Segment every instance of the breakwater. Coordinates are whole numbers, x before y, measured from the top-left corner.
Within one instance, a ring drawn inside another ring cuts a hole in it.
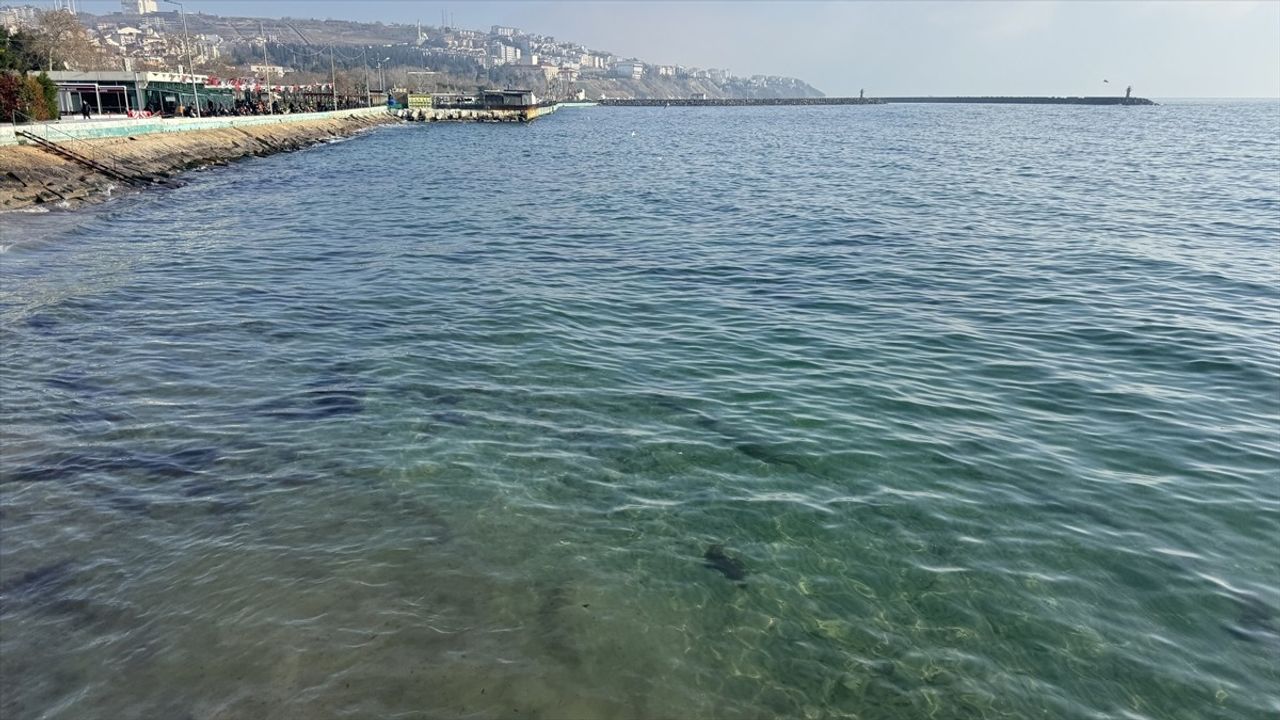
[[[343,137],[377,125],[399,121],[382,108],[291,115],[140,121],[105,121],[98,123],[35,124],[8,128],[14,143],[0,147],[0,210],[13,210],[44,204],[71,206],[103,200],[119,187],[167,180],[185,169],[227,162],[247,156],[259,156],[294,150]]]
[[[969,104],[1109,105],[1156,105],[1153,101],[1143,98],[1109,97],[995,96],[950,96],[944,97],[909,96],[869,98],[849,97],[801,98],[661,99],[607,99],[598,101],[600,105],[623,107],[686,106],[789,106],[812,105],[864,105],[930,103]]]
[[[698,99],[683,98],[673,99],[603,99],[597,102],[601,105],[624,107],[684,106],[788,106],[811,105],[868,105],[883,104],[885,100],[876,98],[836,97],[822,97],[820,98],[720,98]]]
[[[1151,99],[1134,97],[1108,96],[1056,97],[1052,96],[904,96],[881,98],[885,103],[892,104],[936,103],[947,104],[1023,104],[1046,105],[1145,106],[1156,105]]]

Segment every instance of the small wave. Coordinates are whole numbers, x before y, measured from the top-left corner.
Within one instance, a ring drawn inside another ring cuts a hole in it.
[[[40,205],[34,205],[30,206],[5,210],[0,210],[0,215],[14,213],[32,213],[30,214],[47,213],[51,211],[46,206]]]

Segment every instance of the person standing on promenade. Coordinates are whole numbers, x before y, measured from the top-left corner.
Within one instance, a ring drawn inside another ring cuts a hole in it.
[[[91,118],[91,110],[89,104],[86,102],[82,101],[81,110],[81,114],[83,119],[87,120]]]

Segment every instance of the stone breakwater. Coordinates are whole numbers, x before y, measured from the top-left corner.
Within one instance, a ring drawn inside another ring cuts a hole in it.
[[[872,98],[837,97],[821,97],[817,98],[720,98],[698,99],[683,98],[679,99],[599,99],[598,104],[606,106],[631,107],[700,106],[783,106],[816,105],[871,105],[882,104],[884,100]]]
[[[1114,96],[1084,97],[1014,96],[1000,96],[980,97],[976,96],[922,97],[876,97],[768,98],[705,99],[606,99],[598,101],[599,105],[620,107],[743,106],[843,105],[915,104],[920,103],[965,104],[1027,104],[1132,106],[1157,104],[1145,98]]]
[[[261,156],[290,151],[348,136],[376,126],[400,121],[386,112],[320,116],[270,124],[237,125],[232,121],[223,127],[174,132],[158,132],[97,139],[64,139],[57,145],[125,175],[146,182],[164,181],[190,168],[221,164],[248,156]],[[0,211],[17,210],[38,205],[69,207],[105,200],[126,182],[34,144],[0,146]],[[34,125],[30,130],[52,140],[58,137],[57,126]]]

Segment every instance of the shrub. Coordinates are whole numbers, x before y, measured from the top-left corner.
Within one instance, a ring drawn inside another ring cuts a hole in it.
[[[10,72],[0,72],[0,119],[5,122],[25,122],[31,120],[53,120],[59,117],[56,85],[44,72],[37,76],[28,76]]]
[[[19,110],[21,88],[24,83],[22,76],[15,73],[5,72],[0,72],[0,121],[11,122],[14,117],[14,112]]]

